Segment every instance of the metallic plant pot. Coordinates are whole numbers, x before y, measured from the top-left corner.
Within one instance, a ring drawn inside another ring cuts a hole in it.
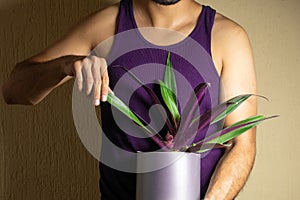
[[[144,172],[137,175],[136,200],[200,200],[200,154],[181,152],[139,152],[137,155],[137,168],[138,172]]]

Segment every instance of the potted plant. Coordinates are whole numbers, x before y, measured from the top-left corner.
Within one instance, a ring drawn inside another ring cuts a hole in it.
[[[175,76],[173,71],[169,52],[166,64],[165,72],[163,80],[158,80],[163,103],[158,97],[156,93],[126,68],[122,66],[114,66],[122,69],[130,75],[149,95],[155,104],[166,105],[165,111],[167,112],[166,124],[168,128],[168,135],[164,138],[152,127],[147,124],[144,119],[131,110],[122,100],[112,93],[109,93],[107,101],[141,127],[144,132],[150,136],[153,140],[161,149],[159,152],[139,152],[137,160],[138,164],[137,168],[146,173],[137,174],[137,199],[142,200],[153,199],[157,200],[178,199],[200,199],[200,154],[209,151],[213,148],[222,148],[230,146],[227,142],[256,126],[263,121],[277,116],[266,117],[262,115],[252,116],[237,122],[214,133],[207,135],[204,139],[194,142],[193,141],[198,132],[222,120],[250,97],[254,95],[260,97],[267,98],[262,96],[254,94],[247,94],[239,95],[224,102],[208,110],[199,116],[195,116],[200,105],[209,86],[209,83],[201,83],[194,88],[194,92],[190,97],[186,105],[180,112],[177,100],[177,92]],[[164,111],[160,110],[161,115],[164,115]],[[188,188],[184,180],[188,183]]]

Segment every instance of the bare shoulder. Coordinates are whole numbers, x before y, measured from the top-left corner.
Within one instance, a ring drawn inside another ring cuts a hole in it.
[[[80,32],[86,39],[90,40],[92,47],[109,37],[115,34],[115,32],[117,20],[119,9],[119,3],[117,3],[113,5],[103,9],[97,11],[91,14],[76,25],[68,32],[76,31],[74,32]]]
[[[229,65],[230,60],[235,60],[239,57],[252,62],[252,51],[250,42],[246,30],[239,24],[225,16],[219,13],[216,13],[215,20],[212,31],[212,54],[217,70],[221,74],[225,67],[232,67],[232,64]]]
[[[247,35],[246,31],[241,25],[225,16],[219,13],[216,13],[215,20],[213,28],[213,33],[216,38],[221,40],[224,41],[228,40],[229,39],[235,39],[232,37],[237,37],[235,36],[242,37],[247,37]]]

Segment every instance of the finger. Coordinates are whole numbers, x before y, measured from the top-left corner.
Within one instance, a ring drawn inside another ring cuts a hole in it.
[[[92,67],[92,63],[90,59],[89,58],[85,58],[87,59],[84,59],[83,64],[83,68],[84,82],[86,93],[86,95],[89,95],[91,93],[93,85],[93,77],[91,69]]]
[[[101,79],[100,66],[101,64],[99,58],[98,58],[94,56],[91,59],[93,64],[92,69],[93,78],[94,84],[94,105],[96,106],[100,105],[100,101],[101,87]]]
[[[101,101],[105,102],[107,100],[107,96],[109,91],[109,78],[107,68],[107,64],[105,60],[105,59],[102,58],[101,60],[100,58],[101,66],[100,65],[101,73],[102,82],[101,89]]]
[[[110,93],[114,95],[114,93],[109,86],[108,91],[108,93]]]
[[[71,65],[77,61],[80,61],[86,58],[86,56],[80,55],[81,56],[77,55],[69,55],[61,57],[64,58],[66,60],[65,65]]]
[[[77,87],[79,91],[82,91],[83,87],[83,81],[82,66],[82,61],[77,61],[74,63],[74,67],[76,78]]]

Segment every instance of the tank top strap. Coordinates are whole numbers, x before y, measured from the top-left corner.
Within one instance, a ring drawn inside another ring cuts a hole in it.
[[[190,37],[194,39],[196,41],[203,46],[203,47],[208,53],[211,57],[211,37],[212,29],[214,22],[216,12],[217,11],[209,6],[203,5],[202,8],[201,14],[200,14],[198,22],[192,33],[191,32]]]
[[[134,27],[133,19],[132,0],[121,0],[120,3],[118,19],[117,28],[116,32],[117,34],[122,32],[136,28],[137,27]]]

